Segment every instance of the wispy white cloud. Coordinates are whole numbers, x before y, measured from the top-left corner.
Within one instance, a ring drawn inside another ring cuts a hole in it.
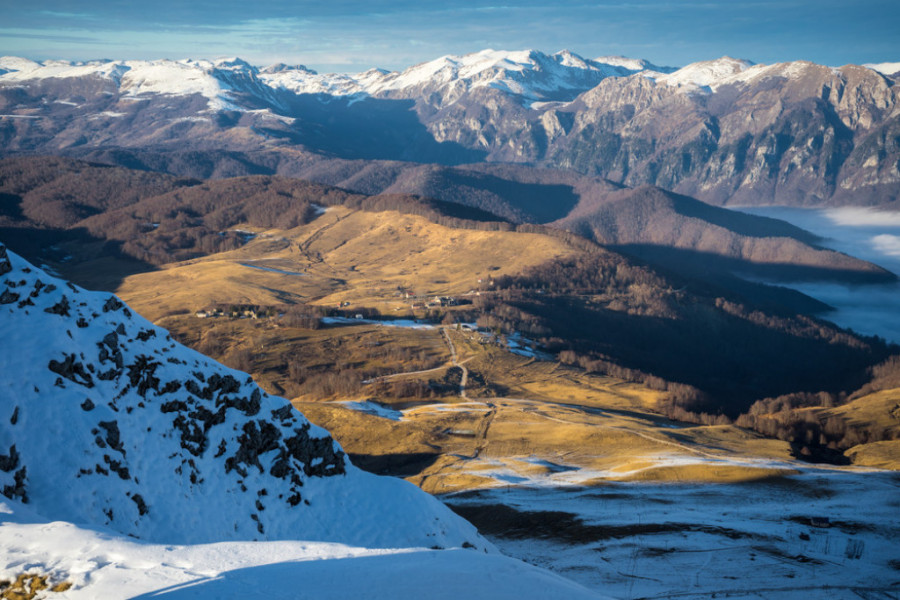
[[[885,234],[881,234],[872,238],[873,247],[879,252],[893,256],[900,257],[900,236]]]
[[[74,43],[79,44],[99,44],[103,41],[100,36],[88,34],[84,35],[77,35],[57,33],[51,33],[40,30],[13,30],[0,28],[0,38],[13,38],[25,40],[38,40],[46,42]]]
[[[39,14],[46,17],[52,17],[64,19],[71,19],[94,20],[98,19],[98,15],[94,13],[61,11],[47,10],[40,10]]]
[[[843,207],[841,208],[828,209],[823,212],[831,221],[838,225],[858,227],[868,226],[883,227],[896,227],[900,228],[900,212],[885,211],[866,207]]]

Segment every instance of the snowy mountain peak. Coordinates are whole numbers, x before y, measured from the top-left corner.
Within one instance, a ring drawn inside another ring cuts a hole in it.
[[[31,71],[40,67],[41,64],[26,58],[11,56],[0,57],[0,69],[7,72],[12,71]]]
[[[277,64],[270,65],[259,70],[260,73],[270,74],[294,71],[306,73],[312,75],[318,75],[317,71],[310,69],[304,65],[288,65],[284,63],[275,63]]]
[[[121,61],[101,61],[75,62],[56,60],[50,60],[40,63],[16,57],[4,57],[0,62],[0,68],[8,72],[1,76],[1,81],[16,83],[34,79],[70,79],[90,77],[97,77],[117,83],[121,78],[131,67]]]
[[[173,96],[184,96],[198,94],[208,99],[209,107],[214,110],[237,109],[231,100],[231,87],[216,74],[217,69],[214,64],[206,61],[180,61],[161,60],[157,61],[136,61],[127,63],[129,70],[122,79],[119,90],[130,96],[138,96],[146,94],[157,94]],[[225,66],[223,70],[227,72],[235,69]],[[240,65],[235,70],[241,70]]]
[[[553,54],[552,57],[562,66],[586,69],[592,68],[585,59],[571,51],[566,49]]]
[[[258,68],[243,60],[237,57],[232,57],[228,58],[220,58],[212,61],[216,68],[250,72],[254,73],[258,73]]]
[[[591,61],[599,65],[607,65],[635,73],[643,71],[652,71],[656,73],[667,74],[679,70],[675,67],[658,66],[643,59],[636,59],[615,55],[609,55],[595,58]]]
[[[538,63],[538,56],[545,56],[532,50],[514,51],[497,51],[490,48],[481,51],[461,56],[449,55],[411,67],[396,75],[389,87],[394,90],[403,87],[412,87],[436,81],[448,82],[455,79],[471,79],[489,71],[511,71],[520,72],[526,69],[533,69]]]
[[[726,56],[715,60],[698,62],[690,64],[669,74],[656,77],[658,82],[673,86],[713,87],[726,78],[742,72],[752,67],[754,63],[748,60],[736,59]]]
[[[132,61],[90,61],[86,62],[48,61],[41,63],[7,56],[0,64],[0,68],[8,72],[0,75],[0,83],[19,84],[30,80],[98,78],[108,81],[126,96],[137,96],[145,94],[155,94],[175,96],[203,95],[208,101],[208,108],[214,110],[241,110],[233,101],[234,76],[243,77],[244,90],[252,95],[264,95],[268,92],[256,86],[256,68],[240,59],[221,59],[217,61],[172,60]]]
[[[870,63],[863,65],[863,66],[876,71],[884,75],[894,75],[900,73],[900,62],[885,62],[883,63]],[[2,62],[0,62],[0,66],[2,66]]]
[[[525,102],[570,100],[579,94],[595,86],[606,77],[629,75],[630,71],[589,61],[568,50],[549,55],[536,50],[506,51],[488,49],[461,56],[450,55],[411,67],[400,73],[391,73],[364,85],[365,91],[373,95],[388,94],[392,96],[409,97],[427,95],[434,107],[442,107],[455,102],[469,91],[485,88],[491,88],[522,98]]]
[[[384,547],[483,544],[473,528],[453,515],[442,505],[406,482],[373,476],[353,468],[327,432],[311,424],[285,400],[267,395],[246,374],[234,371],[174,342],[166,332],[136,315],[113,295],[86,291],[42,272],[0,245],[0,329],[4,334],[0,362],[7,377],[0,379],[0,492],[48,518],[105,527],[144,539],[178,543],[210,542],[231,539],[303,539],[372,544]]]

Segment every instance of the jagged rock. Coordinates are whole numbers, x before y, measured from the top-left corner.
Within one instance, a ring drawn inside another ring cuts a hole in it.
[[[102,371],[97,374],[98,379],[105,381],[109,381],[115,379],[121,371],[114,368],[112,368],[105,371]]]
[[[279,449],[279,442],[282,437],[281,431],[267,421],[258,420],[245,423],[242,428],[243,434],[237,440],[239,446],[234,455],[225,460],[225,471],[237,470],[242,476],[246,476],[246,470],[242,469],[240,465],[256,466],[260,472],[265,471],[259,460],[259,455]]]
[[[175,380],[171,380],[166,383],[162,388],[158,390],[158,395],[164,395],[174,393],[181,389],[182,385],[180,381]]]
[[[66,317],[70,316],[70,311],[69,313],[70,305],[68,299],[64,294],[59,301],[50,308],[45,309],[45,312],[62,316]]]
[[[194,419],[203,423],[204,432],[209,431],[213,426],[221,424],[225,422],[227,406],[220,406],[216,412],[213,412],[201,405],[196,407],[196,410],[189,414],[190,418]]]
[[[14,473],[13,484],[4,486],[1,491],[3,495],[11,499],[19,499],[24,503],[28,503],[28,498],[25,483],[27,476],[27,468],[24,466]]]
[[[178,400],[174,400],[160,404],[160,410],[162,413],[179,412],[186,411],[188,407],[184,401]]]
[[[0,245],[0,276],[10,272],[12,269],[11,263],[8,257],[7,252],[5,245]]]
[[[292,419],[293,413],[295,412],[292,406],[286,405],[278,409],[271,411],[272,417],[277,420],[283,422]]]
[[[310,426],[307,422],[302,427],[294,429],[295,435],[285,440],[285,444],[291,457],[303,464],[304,472],[309,476],[329,476],[343,474],[345,470],[345,456],[342,451],[334,449],[334,445],[324,438],[315,438],[309,435]]]
[[[136,336],[139,341],[148,341],[151,337],[155,337],[156,333],[155,330],[146,329],[142,329]]]
[[[81,362],[77,362],[75,354],[68,354],[62,362],[51,360],[48,365],[48,369],[53,372],[80,385],[90,388],[94,386],[93,378]]]
[[[104,363],[109,360],[113,361],[117,370],[123,369],[124,362],[122,353],[119,347],[118,333],[114,331],[104,336],[101,342],[96,345],[99,347],[98,359],[100,363]]]
[[[180,414],[173,420],[173,427],[180,432],[180,446],[195,456],[201,456],[207,448],[208,440],[206,433],[195,421],[188,418],[184,415]]]
[[[118,451],[124,455],[125,451],[123,447],[117,421],[99,421],[98,426],[106,431],[106,436],[105,440],[109,447]]]
[[[16,445],[12,444],[10,447],[9,453],[5,455],[0,454],[0,471],[9,472],[13,470],[18,466],[20,457],[16,449]]]
[[[120,462],[112,458],[107,455],[104,455],[104,460],[109,467],[110,471],[115,472],[121,479],[126,480],[132,479],[131,478],[128,468],[126,467]]]
[[[143,498],[140,494],[134,494],[130,496],[132,500],[136,505],[140,516],[143,516],[149,513],[149,508]]]
[[[139,395],[145,396],[150,389],[157,391],[160,382],[159,378],[154,376],[155,373],[160,364],[149,356],[142,354],[137,356],[134,363],[127,366],[128,372],[128,376],[131,386],[136,388]]]
[[[108,300],[103,304],[103,312],[118,311],[124,307],[123,303],[114,296],[110,296]]]

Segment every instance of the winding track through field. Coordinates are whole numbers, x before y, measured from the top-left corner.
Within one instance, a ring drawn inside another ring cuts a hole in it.
[[[453,365],[461,369],[462,373],[459,389],[459,394],[461,398],[467,398],[466,388],[468,377],[468,370],[463,363],[458,360],[458,355],[454,344],[448,332],[448,327],[441,327],[442,334],[449,348]]]
[[[468,370],[464,365],[470,358],[463,361],[459,361],[457,352],[454,344],[448,333],[446,326],[439,327],[443,338],[449,349],[451,357],[451,366],[457,367],[461,369],[462,373],[459,389],[459,396],[462,398],[467,398],[466,388],[468,377]],[[441,371],[447,369],[446,364],[435,368],[397,373],[379,376],[363,381],[362,384],[368,384],[380,381],[386,381],[401,377],[431,373]]]

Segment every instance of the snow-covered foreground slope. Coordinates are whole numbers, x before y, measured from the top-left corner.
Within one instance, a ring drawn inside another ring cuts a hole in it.
[[[353,467],[333,439],[294,410],[286,400],[266,395],[243,373],[233,371],[172,341],[166,332],[133,313],[112,295],[85,291],[35,268],[0,244],[0,369],[0,541],[0,580],[24,572],[42,573],[76,585],[62,597],[126,597],[163,590],[170,597],[244,597],[252,592],[268,597],[349,597],[511,597],[593,597],[579,586],[500,555],[465,521],[408,482],[371,475]],[[467,572],[469,579],[457,580],[456,572]]]
[[[287,541],[267,542],[225,542],[193,545],[151,544],[104,531],[64,522],[48,522],[17,502],[0,502],[0,579],[11,579],[22,570],[50,575],[51,582],[69,581],[74,586],[65,593],[49,594],[49,598],[153,598],[176,599],[199,598],[333,599],[362,598],[374,600],[485,598],[517,600],[521,599],[598,600],[600,596],[562,577],[496,553],[486,554],[468,549],[435,550],[420,548],[375,549],[324,542]]]

